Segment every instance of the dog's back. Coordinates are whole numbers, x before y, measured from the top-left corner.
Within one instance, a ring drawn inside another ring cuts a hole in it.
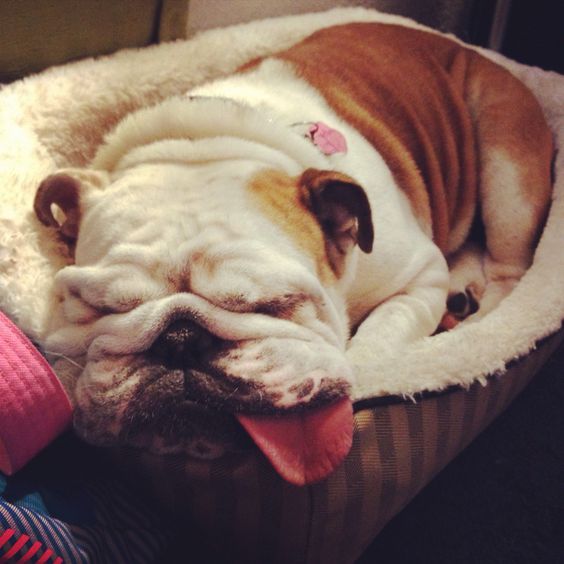
[[[400,186],[409,196],[415,213],[423,223],[431,223],[436,244],[448,255],[458,249],[468,236],[479,196],[487,202],[488,198],[478,194],[480,182],[487,182],[489,153],[500,148],[523,173],[522,196],[534,202],[534,224],[540,222],[546,212],[550,191],[551,136],[538,104],[526,87],[506,70],[477,53],[442,35],[393,25],[366,23],[357,23],[324,29],[277,56],[291,63],[300,75],[321,92],[338,114],[356,127],[383,156]]]

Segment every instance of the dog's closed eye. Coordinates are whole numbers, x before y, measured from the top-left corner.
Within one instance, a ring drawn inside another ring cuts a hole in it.
[[[146,275],[143,270],[130,264],[122,265],[118,264],[103,268],[86,266],[86,267],[69,266],[62,270],[57,276],[55,288],[59,299],[63,304],[65,316],[68,320],[74,323],[83,323],[90,322],[105,315],[125,313],[154,298],[166,295],[166,288]]]
[[[73,323],[89,323],[105,315],[129,312],[141,304],[143,300],[141,298],[130,296],[116,296],[110,303],[105,299],[95,299],[99,297],[88,292],[83,292],[75,288],[66,288],[59,297],[62,304],[64,314],[67,320]]]
[[[290,318],[299,305],[307,300],[307,295],[299,293],[291,293],[280,296],[276,296],[251,302],[246,296],[239,295],[235,296],[230,296],[221,300],[219,305],[223,308],[235,312],[260,314],[283,318]]]
[[[288,295],[277,297],[263,301],[262,301],[255,305],[253,309],[254,313],[258,313],[283,318],[290,318],[300,305],[307,301],[307,297],[303,294],[288,294]]]

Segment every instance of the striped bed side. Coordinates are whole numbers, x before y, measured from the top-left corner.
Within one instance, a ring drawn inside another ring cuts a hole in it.
[[[562,330],[545,341],[532,353],[509,366],[503,374],[489,378],[486,386],[477,383],[467,390],[459,389],[427,397],[417,402],[405,401],[363,408],[356,412],[354,442],[350,453],[342,465],[326,481],[303,488],[293,486],[280,479],[261,456],[255,452],[229,456],[214,462],[197,461],[180,456],[157,456],[132,450],[116,451],[115,455],[122,468],[131,476],[135,474],[164,507],[173,513],[195,540],[207,543],[226,562],[264,562],[324,564],[353,562],[391,518],[399,512],[438,472],[462,450],[510,404],[564,339]]]

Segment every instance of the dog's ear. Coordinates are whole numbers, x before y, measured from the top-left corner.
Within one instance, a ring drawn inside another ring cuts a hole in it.
[[[92,188],[101,188],[107,184],[107,174],[99,171],[74,169],[68,169],[48,176],[42,181],[37,190],[34,202],[34,210],[40,222],[47,226],[56,228],[62,239],[71,246],[77,239],[80,220],[82,211],[81,202],[86,191]]]
[[[301,195],[304,202],[317,218],[327,238],[335,248],[336,253],[344,256],[353,245],[357,243],[362,252],[369,253],[373,250],[374,231],[370,206],[367,196],[363,188],[352,178],[344,174],[333,171],[322,171],[315,169],[307,169],[300,178]]]

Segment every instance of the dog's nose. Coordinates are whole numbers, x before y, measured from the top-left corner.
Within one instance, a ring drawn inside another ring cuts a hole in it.
[[[151,347],[150,352],[162,360],[173,365],[181,367],[194,367],[198,365],[206,353],[209,352],[217,340],[211,333],[193,321],[186,319],[181,319],[173,322],[160,334]]]

